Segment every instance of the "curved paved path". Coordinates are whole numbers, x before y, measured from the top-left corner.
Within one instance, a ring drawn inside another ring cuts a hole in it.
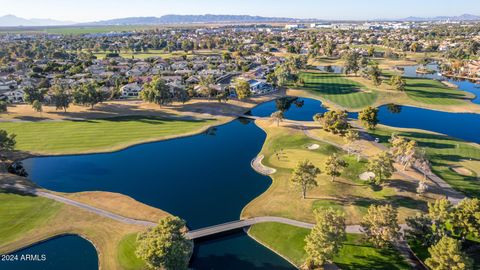
[[[146,226],[150,227],[158,225],[157,223],[129,218],[120,215],[101,209],[91,206],[90,205],[73,200],[57,195],[39,190],[35,190],[30,193],[38,196],[51,199],[68,205],[74,206],[93,213],[127,224],[134,225]]]

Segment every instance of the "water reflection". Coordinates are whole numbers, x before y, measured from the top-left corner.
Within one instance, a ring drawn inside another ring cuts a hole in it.
[[[268,249],[261,246],[254,240],[241,230],[222,235],[222,237],[209,238],[197,241],[195,241],[195,248],[190,267],[197,270],[222,270],[226,269],[233,270],[269,270],[273,269],[284,270],[291,270],[297,268],[292,265]]]

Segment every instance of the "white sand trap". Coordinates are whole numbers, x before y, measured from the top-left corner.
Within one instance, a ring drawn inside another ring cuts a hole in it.
[[[307,147],[309,150],[315,150],[319,148],[320,146],[317,144],[312,144]]]
[[[360,173],[359,178],[364,181],[368,181],[374,178],[375,176],[376,175],[372,172],[365,172],[361,174]]]
[[[450,169],[457,173],[461,175],[467,176],[471,176],[473,175],[472,171],[471,171],[468,169],[463,167],[459,167],[455,166],[456,167],[450,167]]]

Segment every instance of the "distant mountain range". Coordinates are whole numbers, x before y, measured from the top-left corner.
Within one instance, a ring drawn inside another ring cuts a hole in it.
[[[38,19],[34,18],[30,19],[21,18],[13,15],[6,15],[0,17],[0,26],[3,27],[27,26],[51,26],[70,25],[75,24],[75,22],[61,21],[49,19]]]
[[[414,22],[431,21],[480,21],[480,16],[478,16],[470,14],[462,14],[464,15],[456,16],[447,16],[427,17],[409,17],[401,19],[399,20],[402,21],[410,21]]]
[[[110,25],[146,25],[169,24],[182,24],[205,23],[257,23],[280,22],[296,22],[303,23],[320,21],[316,19],[303,19],[279,17],[268,17],[244,15],[217,15],[208,14],[204,15],[166,15],[159,17],[133,17],[113,19],[79,24],[74,22],[66,21],[61,21],[50,19],[26,19],[11,15],[0,16],[0,27],[31,26],[53,26],[74,25],[87,26]],[[418,17],[409,17],[401,19],[384,19],[375,21],[410,21],[414,22],[433,21],[480,21],[480,16],[468,14],[464,14],[459,16],[441,16],[428,18]]]
[[[292,18],[270,17],[243,15],[217,15],[208,14],[204,15],[166,15],[159,17],[135,17],[123,18],[86,23],[89,25],[144,25],[167,24],[180,24],[203,23],[235,23],[258,22],[284,22],[307,21],[313,21],[313,19],[298,19]]]

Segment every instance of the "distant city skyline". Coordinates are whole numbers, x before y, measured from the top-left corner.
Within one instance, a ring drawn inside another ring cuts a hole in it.
[[[304,18],[310,18],[330,20],[362,20],[385,19],[397,19],[411,16],[422,17],[445,16],[454,16],[466,13],[480,15],[480,5],[478,0],[420,0],[339,0],[334,1],[316,0],[298,0],[294,1],[272,0],[245,0],[232,2],[227,0],[210,0],[206,1],[194,0],[138,0],[134,1],[118,0],[46,0],[42,1],[36,0],[0,0],[1,9],[0,16],[10,14],[25,18],[47,18],[66,21],[87,22],[117,18],[132,17],[160,16],[170,14],[190,15],[205,14],[249,15],[258,16]]]

